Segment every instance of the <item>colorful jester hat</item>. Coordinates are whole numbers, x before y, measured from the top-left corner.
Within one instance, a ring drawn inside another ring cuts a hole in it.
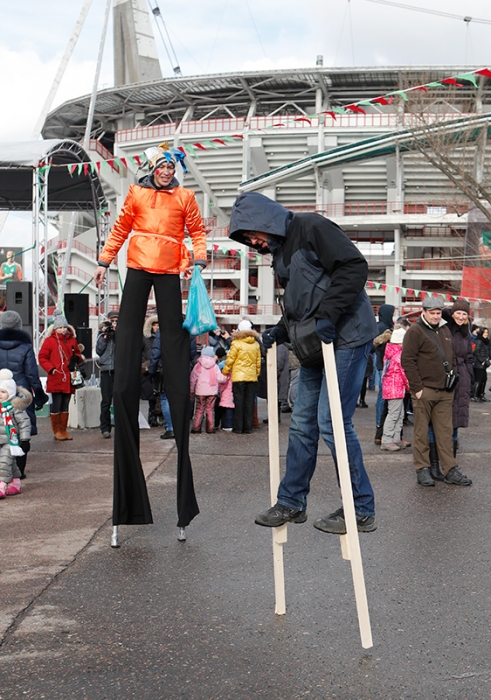
[[[180,163],[183,169],[183,173],[187,173],[187,168],[185,162],[185,153],[183,150],[176,148],[170,148],[168,142],[164,142],[157,147],[152,147],[143,152],[150,170],[152,174],[156,168],[164,162],[173,163],[173,164]]]

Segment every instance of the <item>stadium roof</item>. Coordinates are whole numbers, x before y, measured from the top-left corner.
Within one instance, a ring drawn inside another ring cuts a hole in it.
[[[432,81],[477,69],[467,66],[427,66],[363,68],[332,68],[318,66],[313,68],[227,73],[189,77],[176,77],[116,87],[99,91],[95,109],[93,136],[110,145],[114,139],[113,134],[121,129],[154,124],[179,122],[190,109],[194,120],[212,117],[244,117],[251,113],[251,105],[256,115],[311,113],[315,111],[317,89],[321,91],[324,107],[342,106],[359,100],[367,99],[422,82]],[[66,102],[50,113],[43,128],[43,138],[70,138],[78,141],[83,138],[90,99],[89,95]],[[458,90],[461,95],[475,95],[475,90],[470,84]],[[489,82],[483,90],[490,91]],[[486,95],[491,101],[491,92]]]

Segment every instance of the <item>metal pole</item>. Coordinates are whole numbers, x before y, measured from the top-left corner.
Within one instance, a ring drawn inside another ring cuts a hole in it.
[[[280,481],[279,435],[278,424],[278,401],[277,378],[277,348],[275,343],[267,352],[267,386],[268,408],[268,432],[270,475],[271,506],[277,502],[277,494]],[[275,601],[275,614],[284,615],[286,611],[283,553],[283,544],[287,542],[287,523],[279,527],[272,528],[273,559],[274,573]]]
[[[346,441],[333,344],[322,344],[326,380],[328,389],[329,401],[341,491],[347,534],[340,536],[343,558],[351,561],[352,574],[361,640],[363,648],[371,648],[373,645],[363,569],[354,504]]]

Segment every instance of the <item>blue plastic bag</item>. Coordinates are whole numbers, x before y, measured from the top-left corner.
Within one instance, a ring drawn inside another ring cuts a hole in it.
[[[191,281],[189,292],[185,319],[182,326],[193,336],[197,336],[209,331],[214,330],[218,328],[215,316],[206,288],[206,286],[201,274],[201,270],[199,265],[195,265]]]

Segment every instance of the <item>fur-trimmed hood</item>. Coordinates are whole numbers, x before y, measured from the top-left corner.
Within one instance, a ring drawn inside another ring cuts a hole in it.
[[[232,339],[234,340],[241,339],[249,337],[251,337],[257,340],[262,336],[257,332],[251,329],[252,330],[245,330],[241,331],[237,330],[232,333]]]
[[[145,338],[151,338],[152,336],[152,324],[157,322],[158,324],[158,316],[156,315],[152,315],[145,320],[143,328],[143,334]]]
[[[33,399],[31,392],[21,386],[17,386],[17,391],[16,396],[11,399],[11,402],[14,409],[22,411],[25,411],[28,406],[32,403]]]
[[[68,329],[73,337],[76,339],[76,332],[74,327],[70,325],[67,325]],[[53,325],[51,324],[48,328],[46,332],[46,337],[48,337],[52,335],[54,331],[53,330]]]

